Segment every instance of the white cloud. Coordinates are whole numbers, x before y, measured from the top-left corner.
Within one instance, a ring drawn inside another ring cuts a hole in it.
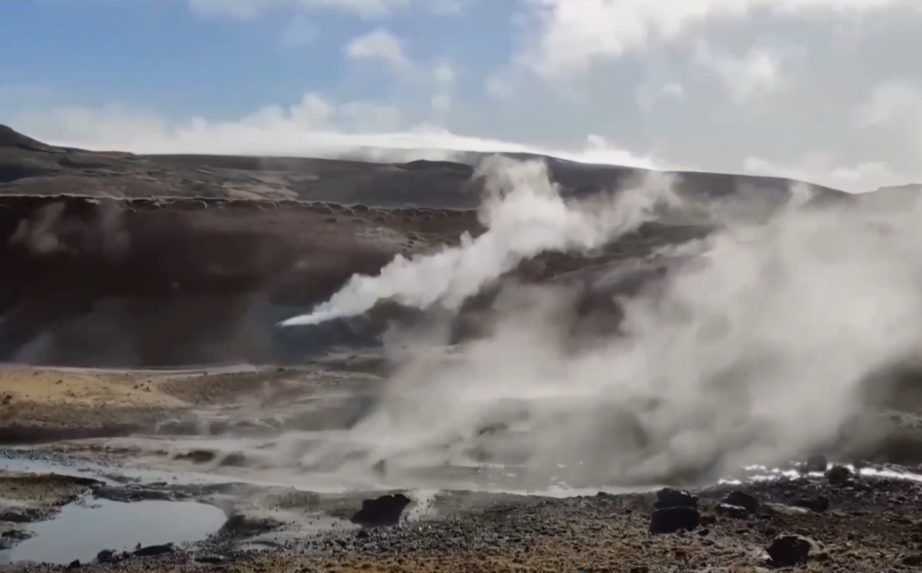
[[[692,25],[713,17],[742,17],[761,9],[785,14],[821,10],[840,12],[860,12],[898,5],[917,6],[912,0],[683,0],[674,2],[642,0],[528,0],[538,24],[538,32],[529,50],[522,58],[543,75],[552,76],[585,69],[599,59],[617,58],[629,52],[644,49],[652,42],[673,40],[681,35]]]
[[[378,60],[387,65],[396,71],[405,71],[412,68],[412,63],[406,55],[401,40],[385,29],[379,28],[367,34],[354,38],[345,48],[346,55],[352,60]]]
[[[681,83],[675,82],[668,82],[661,85],[656,85],[644,84],[638,87],[635,94],[636,101],[641,110],[648,112],[652,111],[657,105],[663,102],[679,102],[686,99],[686,92],[684,87]]]
[[[904,123],[909,119],[917,121],[922,117],[922,95],[915,85],[909,82],[899,81],[887,81],[875,87],[867,101],[859,107],[856,116],[858,127],[878,127]]]
[[[143,153],[192,153],[334,157],[357,154],[380,161],[406,161],[419,158],[450,159],[459,151],[538,153],[578,161],[656,168],[659,163],[648,155],[634,153],[616,146],[599,136],[590,136],[582,147],[560,148],[515,143],[489,138],[465,136],[436,126],[406,122],[398,109],[369,102],[332,102],[315,94],[307,94],[297,103],[290,106],[267,106],[234,121],[211,121],[200,118],[170,121],[150,113],[138,112],[117,105],[98,108],[62,107],[46,111],[21,114],[13,118],[13,126],[32,136],[55,144],[92,149],[115,149]]]
[[[740,57],[729,53],[716,52],[704,43],[700,43],[695,53],[695,61],[704,68],[716,74],[735,102],[741,103],[753,97],[777,90],[783,83],[780,61],[777,55],[764,49],[753,48]]]
[[[922,180],[922,173],[911,174],[898,172],[884,161],[870,161],[860,162],[853,165],[838,163],[829,154],[812,153],[792,165],[756,157],[747,157],[744,162],[744,170],[747,174],[782,177],[822,184],[834,188],[855,193],[872,191],[883,186],[900,185],[913,180]]]
[[[891,80],[882,83],[873,88],[867,100],[860,105],[855,112],[854,123],[856,127],[870,134],[881,134],[892,142],[900,142],[917,158],[922,152],[922,90],[917,83],[899,80]]]
[[[456,77],[455,69],[449,63],[443,62],[435,66],[433,73],[433,78],[438,85],[448,86],[454,84]]]

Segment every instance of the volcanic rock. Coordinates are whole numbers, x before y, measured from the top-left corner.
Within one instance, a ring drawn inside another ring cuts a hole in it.
[[[722,503],[717,506],[718,513],[737,519],[744,519],[750,516],[751,512],[745,507],[737,505],[725,503]]]
[[[151,557],[169,554],[175,552],[175,546],[171,543],[168,544],[148,546],[134,551],[133,555],[137,557]]]
[[[741,507],[750,513],[754,513],[758,511],[759,507],[759,503],[758,499],[751,495],[741,491],[734,491],[726,496],[722,503],[724,504]]]
[[[403,511],[412,502],[409,498],[402,494],[394,494],[392,495],[387,495],[374,499],[364,500],[362,504],[362,508],[352,517],[351,522],[365,526],[388,526],[397,524]]]
[[[826,477],[831,485],[845,485],[852,479],[853,475],[852,471],[846,467],[842,466],[836,466],[826,471]]]
[[[698,498],[687,491],[683,490],[678,490],[670,488],[666,488],[657,492],[657,500],[654,506],[658,509],[662,509],[674,507],[686,507],[697,508],[698,504]]]
[[[816,496],[818,497],[800,498],[794,501],[792,505],[809,509],[813,511],[821,513],[827,511],[830,505],[829,499],[823,496]]]
[[[281,527],[283,523],[271,518],[263,518],[236,514],[229,517],[218,533],[222,537],[242,538],[251,537],[265,533]]]
[[[766,549],[772,561],[772,564],[778,567],[788,567],[806,563],[810,553],[812,545],[810,541],[804,537],[793,535],[784,535],[775,538],[771,545]]]
[[[196,464],[203,464],[212,462],[216,457],[215,452],[207,450],[193,450],[187,453],[175,456],[175,459],[180,460],[189,461]]]
[[[698,527],[700,520],[700,515],[697,509],[690,507],[666,507],[668,508],[657,509],[652,515],[650,527],[650,532],[654,534],[667,534],[685,530],[691,531]]]
[[[116,555],[115,551],[111,550],[102,550],[97,554],[96,561],[101,564],[114,563],[116,560]]]

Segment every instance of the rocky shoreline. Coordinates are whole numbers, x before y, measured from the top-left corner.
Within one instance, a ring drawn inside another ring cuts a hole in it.
[[[890,478],[837,466],[826,472],[789,473],[770,480],[728,483],[692,491],[664,489],[648,493],[554,497],[443,491],[422,497],[415,491],[362,499],[361,494],[329,496],[237,484],[201,486],[123,484],[114,486],[88,479],[43,475],[18,476],[0,475],[4,491],[27,486],[34,490],[24,495],[50,500],[43,511],[4,514],[3,539],[8,546],[27,538],[27,523],[48,517],[58,508],[82,495],[125,502],[153,499],[223,501],[224,511],[232,516],[221,529],[200,543],[101,550],[94,562],[47,565],[0,566],[1,570],[164,571],[623,571],[631,573],[669,571],[760,571],[793,568],[798,570],[856,572],[919,570],[922,565],[922,478],[912,473]],[[242,500],[270,499],[293,515],[316,515],[319,510],[340,525],[305,533],[302,522],[258,517],[259,512],[242,513]]]

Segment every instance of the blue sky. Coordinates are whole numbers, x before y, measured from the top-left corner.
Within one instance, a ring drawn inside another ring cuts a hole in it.
[[[356,70],[345,63],[342,49],[353,38],[381,28],[381,17],[357,15],[347,10],[305,11],[284,3],[243,18],[216,10],[197,9],[187,0],[15,0],[0,6],[0,64],[6,84],[41,87],[56,94],[66,94],[67,103],[100,104],[121,101],[175,115],[192,114],[219,117],[243,114],[268,103],[298,100],[305,91],[353,95],[379,100],[397,97],[386,77],[372,69]],[[387,30],[404,38],[406,53],[454,61],[463,60],[470,73],[483,74],[498,57],[506,57],[512,48],[505,24],[511,17],[511,2],[473,1],[465,11],[399,10],[387,16]]]
[[[684,0],[677,2],[638,0],[7,0],[0,2],[0,120],[39,138],[63,144],[151,152],[259,153],[331,156],[366,145],[385,149],[374,157],[395,160],[417,155],[450,157],[449,149],[528,149],[591,161],[637,165],[787,175],[857,191],[922,179],[922,70],[915,61],[922,48],[922,5],[916,0]]]

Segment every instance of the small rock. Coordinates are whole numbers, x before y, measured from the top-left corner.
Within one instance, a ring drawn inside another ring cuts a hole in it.
[[[412,502],[409,498],[402,494],[394,494],[380,497],[376,499],[366,500],[362,501],[362,508],[352,517],[351,522],[365,526],[388,526],[397,524],[403,511]]]
[[[690,531],[696,529],[700,522],[700,515],[697,509],[690,507],[665,507],[667,508],[657,509],[652,515],[650,529],[651,533],[658,534],[664,534],[673,533],[684,530]]]
[[[212,462],[216,457],[215,452],[207,450],[193,450],[187,453],[176,455],[174,459],[179,460],[190,461],[196,464],[203,464]]]
[[[814,455],[809,457],[808,457],[804,466],[804,471],[809,472],[826,472],[829,464],[827,458],[822,455]]]
[[[829,509],[830,503],[829,499],[823,496],[818,496],[811,498],[800,498],[792,502],[794,506],[806,508],[819,513],[825,512]]]
[[[843,485],[851,481],[853,474],[847,467],[841,466],[836,466],[826,471],[826,477],[831,485]]]
[[[764,503],[763,507],[773,513],[784,515],[803,515],[808,513],[808,510],[802,507],[777,503]]]
[[[32,534],[26,531],[13,529],[5,531],[0,536],[3,540],[21,541],[29,540],[32,536]]]
[[[269,518],[264,518],[248,516],[243,514],[233,514],[228,519],[217,534],[224,537],[239,538],[251,537],[269,532],[282,526],[282,522]]]
[[[744,519],[750,516],[751,512],[744,507],[726,503],[722,503],[717,506],[717,511],[722,515],[737,519]]]
[[[656,509],[661,509],[675,507],[689,507],[696,508],[698,505],[698,498],[687,491],[683,490],[678,490],[670,488],[666,488],[657,492],[657,500],[655,504]]]
[[[171,543],[168,544],[143,547],[134,551],[133,555],[137,557],[150,557],[159,556],[175,552],[175,546]]]
[[[101,564],[107,564],[115,562],[116,553],[111,550],[102,550],[97,554],[96,561]]]
[[[741,507],[748,511],[750,513],[756,513],[759,508],[759,503],[758,499],[751,495],[741,491],[733,491],[723,500],[723,504]]]
[[[778,536],[767,549],[773,565],[780,567],[788,567],[806,563],[812,546],[811,542],[804,537],[793,535]]]

